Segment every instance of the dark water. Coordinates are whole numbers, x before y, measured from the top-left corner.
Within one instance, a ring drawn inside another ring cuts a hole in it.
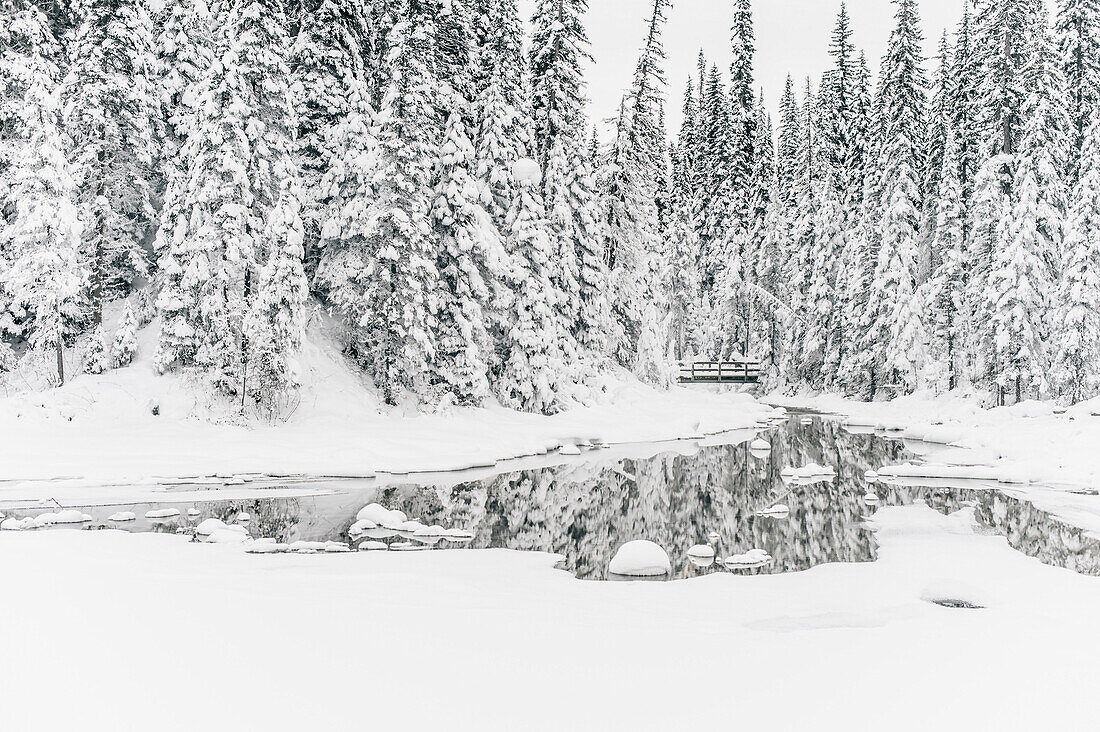
[[[88,528],[107,526],[133,531],[185,532],[207,517],[231,521],[242,512],[250,513],[249,534],[288,543],[299,540],[357,543],[348,531],[361,507],[373,501],[427,523],[467,530],[475,536],[467,545],[440,542],[435,548],[501,548],[552,552],[564,556],[562,567],[584,579],[603,579],[615,550],[629,540],[644,538],[660,544],[669,553],[677,579],[726,570],[720,559],[756,548],[767,550],[773,561],[762,567],[735,571],[755,574],[797,571],[825,563],[874,561],[876,544],[864,521],[877,507],[864,502],[867,491],[876,491],[883,505],[905,505],[920,501],[946,512],[975,505],[978,518],[988,529],[1006,535],[1014,547],[1045,562],[1100,576],[1100,543],[1025,503],[995,491],[870,485],[864,478],[865,471],[916,458],[903,443],[872,434],[853,434],[836,423],[815,418],[809,426],[794,417],[762,436],[773,444],[770,454],[754,455],[747,444],[706,446],[680,443],[648,458],[623,458],[595,451],[562,466],[515,471],[462,483],[381,485],[373,481],[349,481],[325,484],[334,494],[299,498],[275,498],[223,501],[211,490],[211,500],[204,502],[84,508],[94,518]],[[807,485],[788,485],[779,474],[784,467],[811,464],[831,466],[838,472],[835,480]],[[708,567],[698,567],[685,556],[689,546],[710,543],[720,561]],[[167,506],[178,508],[182,516],[164,521],[144,520],[145,511]],[[129,524],[108,524],[107,516],[121,510],[132,510],[140,518]],[[760,517],[756,513],[779,503],[789,506],[790,514],[780,518]],[[11,516],[34,515],[43,511],[5,511]],[[409,536],[392,536],[386,543],[408,543]]]

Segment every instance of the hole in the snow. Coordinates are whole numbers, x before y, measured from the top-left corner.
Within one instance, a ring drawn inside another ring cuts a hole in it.
[[[972,603],[965,600],[949,598],[928,599],[928,601],[934,604],[944,607],[954,609],[984,609],[984,606]]]

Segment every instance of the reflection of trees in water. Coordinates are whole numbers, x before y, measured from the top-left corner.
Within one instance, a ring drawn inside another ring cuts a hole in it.
[[[251,519],[248,525],[250,535],[257,537],[275,538],[280,542],[287,543],[298,540],[300,531],[300,524],[303,514],[299,499],[251,499],[221,502],[197,503],[195,507],[200,511],[202,518],[213,517],[232,524],[240,513],[248,513]]]
[[[757,572],[772,573],[805,569],[826,562],[870,561],[875,556],[871,534],[860,525],[866,510],[861,499],[867,489],[862,473],[897,459],[903,452],[901,446],[868,436],[848,434],[835,424],[815,422],[813,426],[792,424],[769,435],[774,448],[763,461],[751,456],[746,445],[705,447],[693,455],[666,454],[649,459],[600,464],[579,464],[506,474],[487,481],[450,488],[388,489],[381,498],[424,522],[465,528],[475,532],[473,546],[548,551],[564,555],[566,567],[582,577],[601,577],[616,548],[630,539],[647,538],[667,548],[681,577],[695,572],[683,555],[692,544],[705,542],[709,532],[719,533],[718,557],[759,547],[768,550],[775,561]],[[787,487],[779,477],[785,466],[799,467],[811,462],[834,466],[840,476],[838,482]],[[790,505],[791,515],[783,519],[758,518],[755,513],[779,502]]]

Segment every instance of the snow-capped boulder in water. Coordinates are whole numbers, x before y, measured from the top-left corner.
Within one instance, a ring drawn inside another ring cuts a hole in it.
[[[646,540],[635,540],[627,543],[620,547],[608,565],[608,571],[612,574],[623,576],[652,577],[671,574],[671,563],[667,553],[662,547],[653,542]]]
[[[359,546],[359,551],[384,551],[389,549],[388,545],[383,542],[377,541],[364,541]]]
[[[526,182],[534,186],[540,185],[542,180],[542,172],[538,162],[530,158],[521,158],[512,163],[512,173],[517,182]]]
[[[245,549],[246,553],[260,554],[284,553],[287,549],[287,544],[278,543],[276,539],[272,538],[258,539],[248,544]]]
[[[215,531],[226,528],[226,524],[222,520],[215,518],[208,518],[201,522],[195,529],[196,534],[203,536],[208,536]]]
[[[242,530],[242,527],[234,526],[226,526],[216,529],[203,539],[205,542],[218,544],[242,544],[251,542],[251,538],[246,531]]]
[[[729,568],[754,568],[766,565],[772,561],[772,558],[765,549],[753,549],[743,554],[730,556],[725,559],[724,564]]]
[[[12,517],[3,520],[0,524],[0,530],[11,531],[20,531],[29,529],[35,527],[35,519],[30,517],[21,519]]]
[[[400,526],[409,520],[406,514],[397,510],[389,510],[377,503],[373,503],[366,506],[357,513],[356,521],[371,521],[378,525],[387,529],[398,530]]]
[[[692,563],[699,567],[708,567],[713,565],[715,560],[715,552],[714,548],[708,545],[699,544],[692,547],[687,551],[687,555]]]
[[[128,522],[136,520],[136,514],[128,511],[117,512],[108,517],[108,521],[115,522]]]
[[[865,473],[865,477],[866,481],[870,483],[874,483],[878,481],[879,477],[878,472],[871,470]]]
[[[873,492],[868,492],[863,498],[864,502],[868,504],[872,505],[876,504],[880,502],[880,498],[877,494]]]
[[[757,452],[771,452],[771,444],[767,441],[761,438],[757,438],[750,443],[750,450]]]
[[[559,454],[565,456],[579,456],[581,452],[580,448],[576,445],[572,443],[563,443],[558,450]]]
[[[246,512],[240,512],[236,517],[236,522],[240,524],[247,523],[251,521],[251,516]]]
[[[145,515],[145,518],[149,519],[160,520],[174,518],[180,516],[180,511],[175,508],[165,508],[148,511]]]
[[[776,505],[758,512],[756,515],[758,516],[770,518],[784,518],[790,515],[790,508],[784,504],[776,504]]]

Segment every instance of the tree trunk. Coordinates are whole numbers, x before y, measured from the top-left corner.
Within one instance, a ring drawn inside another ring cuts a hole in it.
[[[63,356],[63,345],[61,341],[58,341],[56,348],[56,359],[58,376],[59,382],[58,386],[63,386],[65,382],[65,376]]]

